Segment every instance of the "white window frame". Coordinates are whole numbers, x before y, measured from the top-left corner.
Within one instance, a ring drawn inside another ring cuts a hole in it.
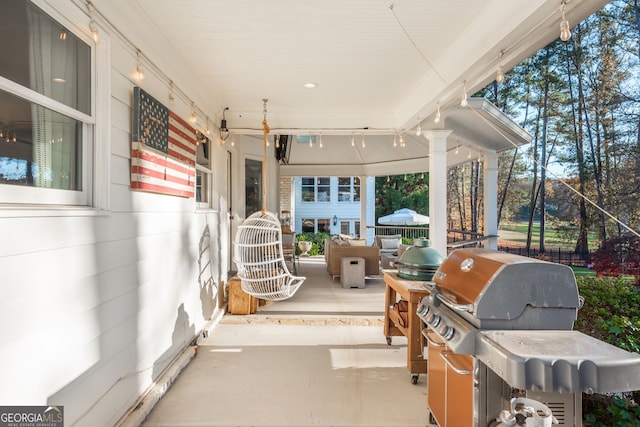
[[[196,180],[194,190],[196,202],[196,210],[209,210],[213,209],[213,195],[214,175],[212,166],[213,162],[213,152],[214,146],[212,140],[205,134],[208,139],[208,159],[208,165],[202,165],[197,162],[197,153],[195,165],[196,169]],[[206,181],[206,202],[199,202],[197,199],[197,178],[198,172],[203,173],[203,177]]]
[[[43,209],[49,208],[54,212],[69,211],[78,214],[78,209],[85,210],[90,214],[109,209],[110,203],[109,183],[110,179],[109,157],[110,149],[110,109],[109,105],[110,89],[110,70],[109,49],[110,43],[105,30],[100,29],[101,39],[97,44],[88,33],[88,19],[83,12],[71,4],[57,3],[55,9],[45,0],[32,0],[33,4],[40,8],[52,19],[58,22],[91,47],[91,115],[85,114],[10,80],[0,76],[0,89],[18,97],[74,119],[82,123],[82,190],[77,191],[1,184],[0,217],[15,216],[43,215]],[[87,20],[80,27],[67,18]]]

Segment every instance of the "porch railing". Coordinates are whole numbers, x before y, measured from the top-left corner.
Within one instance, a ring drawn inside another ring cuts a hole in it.
[[[424,237],[429,238],[429,226],[366,226],[370,229],[374,229],[374,234],[377,236],[402,235],[404,243],[411,243],[414,239]],[[448,229],[447,244],[448,249],[451,250],[462,247],[480,247],[483,241],[492,238],[498,237],[491,235],[486,236],[480,233],[473,232],[462,230]]]

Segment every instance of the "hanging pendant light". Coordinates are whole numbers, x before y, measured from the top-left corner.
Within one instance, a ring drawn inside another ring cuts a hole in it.
[[[561,2],[561,8],[562,16],[560,24],[560,39],[565,42],[569,40],[571,37],[570,25],[568,21],[565,16],[565,12],[566,0]]]

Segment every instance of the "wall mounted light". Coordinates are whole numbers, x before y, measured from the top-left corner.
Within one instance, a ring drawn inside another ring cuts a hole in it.
[[[227,124],[225,114],[226,111],[229,110],[229,107],[225,107],[222,114],[222,118],[219,130],[219,136],[222,142],[226,141],[226,140],[229,136],[229,131],[227,127]]]
[[[333,218],[333,225],[336,226],[338,222],[338,219],[336,215],[334,215]]]
[[[142,69],[140,58],[140,52],[138,49],[137,56],[137,60],[135,76],[136,80],[141,83],[144,79],[145,78],[145,74],[143,70]]]
[[[97,25],[95,21],[93,20],[91,20],[89,24],[89,28],[91,33],[91,35],[95,43],[96,42],[97,43],[99,39],[99,34]]]

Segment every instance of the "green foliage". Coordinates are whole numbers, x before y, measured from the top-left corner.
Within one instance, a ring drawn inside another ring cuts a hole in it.
[[[640,407],[635,403],[629,399],[621,396],[614,396],[610,398],[596,398],[588,400],[584,408],[585,414],[584,420],[585,424],[594,427],[629,427],[633,426],[640,427]]]
[[[390,214],[401,208],[407,208],[412,209],[421,214],[428,215],[429,203],[428,174],[419,173],[412,174],[389,176],[382,176],[376,177],[376,218]]]
[[[330,238],[330,234],[326,233],[301,233],[296,235],[297,241],[309,241],[313,243],[312,248],[307,253],[311,256],[324,254],[324,240]],[[297,250],[299,254],[299,247]]]
[[[604,277],[576,277],[580,294],[584,299],[584,304],[578,313],[578,318],[575,324],[574,329],[631,352],[640,352],[640,290],[630,284],[622,278]],[[593,427],[626,426],[640,426],[640,410],[637,405],[640,400],[640,392],[636,392],[610,395],[584,395],[583,400],[583,411],[585,423]]]

